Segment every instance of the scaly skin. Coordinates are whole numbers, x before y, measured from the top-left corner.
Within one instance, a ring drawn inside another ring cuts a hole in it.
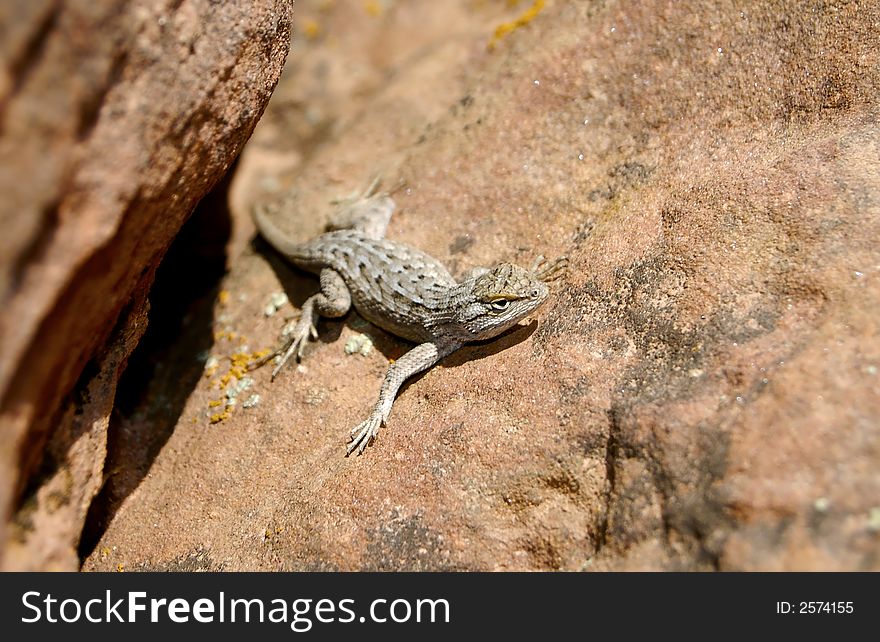
[[[292,355],[301,358],[309,337],[317,338],[316,324],[319,317],[342,317],[353,307],[368,321],[417,345],[389,367],[380,390],[379,398],[368,418],[352,429],[347,452],[361,454],[388,419],[396,394],[406,379],[431,367],[441,359],[469,342],[492,338],[513,326],[544,303],[548,295],[547,282],[556,277],[565,266],[565,257],[547,265],[540,256],[529,269],[503,262],[492,268],[474,268],[458,283],[440,262],[415,248],[382,238],[395,206],[388,193],[374,193],[375,183],[362,195],[341,202],[335,218],[354,228],[328,232],[305,244],[293,243],[269,218],[283,205],[254,210],[254,218],[261,235],[277,250],[297,267],[320,275],[321,291],[305,301],[301,316],[283,348],[277,352],[281,357],[273,373],[273,378]]]

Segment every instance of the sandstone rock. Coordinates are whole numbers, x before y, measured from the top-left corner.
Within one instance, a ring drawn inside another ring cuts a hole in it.
[[[391,184],[406,179],[388,235],[440,257],[456,272],[503,259],[528,263],[534,254],[568,254],[572,269],[535,321],[493,343],[463,349],[404,389],[378,442],[359,458],[343,458],[345,435],[369,411],[388,361],[407,345],[357,321],[327,322],[299,368],[287,368],[273,384],[267,371],[252,374],[260,402],[210,425],[207,418],[223,393],[209,376],[187,398],[173,433],[138,486],[123,499],[84,569],[172,569],[880,569],[880,348],[877,313],[880,296],[880,171],[878,7],[869,4],[804,2],[795,9],[768,2],[551,3],[533,20],[487,49],[492,33],[526,7],[427,1],[385,4],[387,12],[369,17],[358,3],[298,3],[298,21],[307,36],[244,156],[231,195],[239,248],[215,311],[216,358],[273,344],[283,320],[262,313],[273,293],[283,288],[297,306],[317,285],[292,272],[264,246],[248,247],[247,206],[289,188],[295,192],[288,227],[307,238],[321,227],[333,198],[360,188],[378,171]],[[366,356],[344,354],[345,340],[364,331],[378,348]]]
[[[271,0],[216,3],[200,0],[180,2],[113,0],[67,3],[41,1],[5,3],[0,12],[0,187],[4,195],[0,209],[0,355],[0,508],[5,516],[19,506],[11,539],[0,530],[0,550],[6,549],[5,568],[78,568],[76,549],[88,505],[102,483],[106,431],[117,379],[146,322],[146,297],[157,265],[194,206],[230,167],[260,116],[280,74],[289,44],[290,1]]]

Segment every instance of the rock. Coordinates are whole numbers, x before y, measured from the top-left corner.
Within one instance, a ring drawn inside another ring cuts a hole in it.
[[[76,548],[90,502],[102,484],[107,427],[118,378],[146,323],[147,297],[157,265],[193,208],[230,167],[259,119],[279,77],[289,45],[290,3],[283,0],[172,3],[111,0],[75,3],[40,1],[12,3],[0,11],[0,190],[4,195],[0,209],[0,355],[0,508],[5,516],[14,512],[11,535],[0,529],[0,549],[5,569],[74,569],[80,566]]]
[[[215,314],[213,356],[233,356],[244,332],[251,350],[273,345],[284,320],[262,315],[266,299],[281,284],[296,307],[317,287],[314,280],[291,271],[262,244],[249,248],[248,205],[292,189],[289,228],[304,238],[319,230],[330,211],[329,200],[362,188],[379,172],[389,187],[405,179],[388,235],[437,255],[456,273],[504,259],[529,264],[534,254],[568,255],[572,267],[533,321],[494,342],[465,348],[404,388],[378,441],[359,458],[343,458],[347,430],[366,417],[388,361],[407,350],[407,344],[356,322],[323,322],[300,367],[289,367],[272,383],[267,368],[252,374],[259,405],[209,424],[210,403],[221,397],[220,372],[196,385],[144,480],[123,498],[84,569],[372,569],[376,570],[507,569],[880,569],[880,539],[876,517],[880,492],[880,348],[877,313],[880,302],[880,169],[878,8],[828,2],[780,15],[777,3],[753,2],[741,11],[721,2],[555,3],[487,48],[496,26],[511,23],[525,7],[426,2],[390,3],[384,14],[369,17],[358,3],[297,6],[305,38],[238,168],[231,195],[238,245]],[[345,357],[346,340],[363,331],[377,348],[363,359]]]

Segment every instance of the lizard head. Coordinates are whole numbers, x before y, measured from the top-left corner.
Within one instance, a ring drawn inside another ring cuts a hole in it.
[[[491,338],[505,331],[542,305],[547,298],[549,292],[546,282],[556,277],[565,265],[565,258],[559,259],[551,264],[543,263],[543,257],[538,257],[529,269],[508,263],[501,263],[477,278],[474,282],[472,293],[475,301],[469,308],[464,324],[473,335],[475,340]]]

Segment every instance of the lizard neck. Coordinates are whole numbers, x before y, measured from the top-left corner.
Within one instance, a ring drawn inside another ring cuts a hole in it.
[[[426,320],[425,325],[442,343],[459,345],[479,339],[469,328],[469,321],[485,313],[484,309],[473,294],[475,278],[467,278],[461,282],[446,289],[441,293],[435,293],[436,300],[433,311]]]

